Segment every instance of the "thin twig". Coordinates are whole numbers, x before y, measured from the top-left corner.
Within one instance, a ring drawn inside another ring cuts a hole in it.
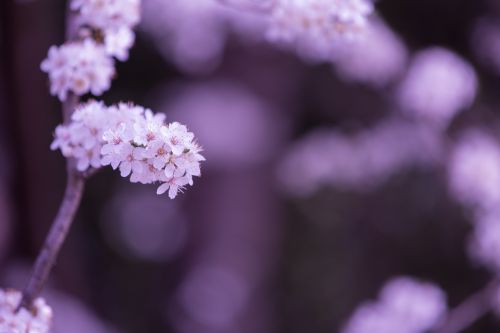
[[[473,294],[456,307],[450,311],[441,324],[432,331],[434,333],[458,333],[463,331],[469,327],[486,314],[492,309],[492,301],[495,294],[500,286],[500,282],[498,279],[494,279],[484,288]]]

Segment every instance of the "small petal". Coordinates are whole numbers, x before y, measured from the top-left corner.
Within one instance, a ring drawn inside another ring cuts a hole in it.
[[[131,167],[131,163],[129,162],[122,162],[120,166],[120,172],[122,177],[127,177],[130,173],[132,168]]]
[[[163,183],[163,184],[159,186],[156,193],[159,195],[163,194],[164,193],[169,189],[170,185],[169,183]]]

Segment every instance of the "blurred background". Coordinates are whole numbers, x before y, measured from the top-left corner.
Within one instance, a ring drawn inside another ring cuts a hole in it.
[[[368,36],[354,45],[340,45],[333,56],[308,45],[284,46],[265,40],[266,16],[221,5],[214,0],[143,0],[143,16],[129,61],[117,64],[117,76],[110,91],[101,97],[107,104],[129,100],[167,115],[167,120],[184,122],[198,138],[207,159],[202,166],[202,178],[175,200],[156,195],[154,186],[132,184],[107,167],[88,181],[83,201],[45,293],[55,310],[55,332],[193,333],[340,332],[360,303],[375,299],[386,280],[402,275],[430,281],[445,291],[450,308],[484,286],[495,274],[479,259],[470,241],[480,202],[500,199],[500,170],[480,166],[462,167],[460,151],[485,149],[484,158],[500,169],[498,142],[500,125],[500,3],[495,0],[378,0]],[[49,95],[47,76],[38,69],[50,46],[64,43],[65,0],[2,0],[0,4],[0,285],[22,288],[60,202],[65,184],[65,161],[59,152],[49,151],[54,129],[61,120],[60,101]],[[500,319],[489,313],[465,332],[494,332],[500,330]]]

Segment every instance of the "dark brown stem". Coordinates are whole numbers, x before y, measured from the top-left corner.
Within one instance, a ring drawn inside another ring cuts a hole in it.
[[[457,333],[465,330],[490,311],[491,311],[493,298],[495,294],[500,286],[500,280],[495,279],[484,288],[473,294],[456,307],[450,311],[441,324],[432,331],[432,333]]]

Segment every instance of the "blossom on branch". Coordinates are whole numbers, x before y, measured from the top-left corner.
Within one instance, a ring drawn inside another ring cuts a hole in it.
[[[157,193],[161,194],[167,191],[172,199],[188,185],[193,185],[193,177],[201,176],[200,162],[205,160],[201,154],[201,148],[196,142],[193,133],[189,132],[185,126],[176,122],[165,124],[165,116],[161,114],[155,114],[150,110],[142,107],[124,103],[107,107],[101,102],[92,101],[79,107],[72,116],[72,122],[68,125],[61,125],[57,127],[51,149],[60,149],[65,157],[74,157],[77,162],[77,169],[82,172],[91,168],[97,168],[103,165],[109,165],[114,169],[119,169],[122,178],[130,176],[130,182],[139,182],[143,184],[160,183]]]
[[[17,333],[47,333],[51,330],[53,313],[51,308],[46,303],[44,299],[38,297],[33,303],[31,312],[25,308],[21,308],[16,313],[16,309],[21,300],[22,295],[19,291],[7,289],[9,290],[0,289],[0,332]]]
[[[72,10],[78,11],[79,15],[79,23],[84,24],[105,30],[110,29],[119,29],[123,27],[127,27],[131,28],[139,23],[140,19],[140,0],[72,0],[70,5]]]
[[[48,56],[41,64],[41,69],[49,74],[50,84],[50,90],[52,95],[57,95],[61,101],[64,101],[70,91],[77,95],[83,95],[89,92],[95,95],[100,95],[110,88],[111,80],[115,74],[114,63],[112,59],[108,57],[103,46],[97,44],[89,38],[81,42],[74,42],[65,44],[59,47],[53,46],[49,49]]]
[[[49,74],[51,94],[58,96],[61,101],[65,101],[69,91],[80,96],[90,92],[97,97],[110,88],[111,80],[115,74],[113,57],[121,61],[128,60],[129,50],[135,42],[135,35],[132,29],[140,21],[140,0],[73,0],[70,7],[77,12],[75,19],[78,29],[76,34],[77,40],[67,42],[60,47],[52,46],[49,50],[48,56],[41,64],[41,69]]]
[[[128,59],[128,53],[133,44],[135,39],[135,35],[132,29],[140,22],[140,0],[73,0],[70,7],[78,13],[76,18],[79,26],[84,35],[91,36],[98,35],[97,42],[103,43],[106,52],[109,56],[116,57],[119,61],[124,61]]]
[[[373,5],[370,1],[364,0],[281,0],[276,2],[271,14],[270,21],[270,26],[267,33],[268,40],[279,42],[292,43],[299,47],[312,48],[325,56],[332,50],[339,39],[345,39],[349,40],[355,38],[359,33],[363,31],[367,23],[367,18],[373,11]]]
[[[134,32],[130,29],[124,27],[116,30],[106,32],[104,38],[104,45],[106,53],[110,56],[112,56],[121,61],[124,61],[128,59],[130,49],[133,45],[135,40],[135,36]]]

